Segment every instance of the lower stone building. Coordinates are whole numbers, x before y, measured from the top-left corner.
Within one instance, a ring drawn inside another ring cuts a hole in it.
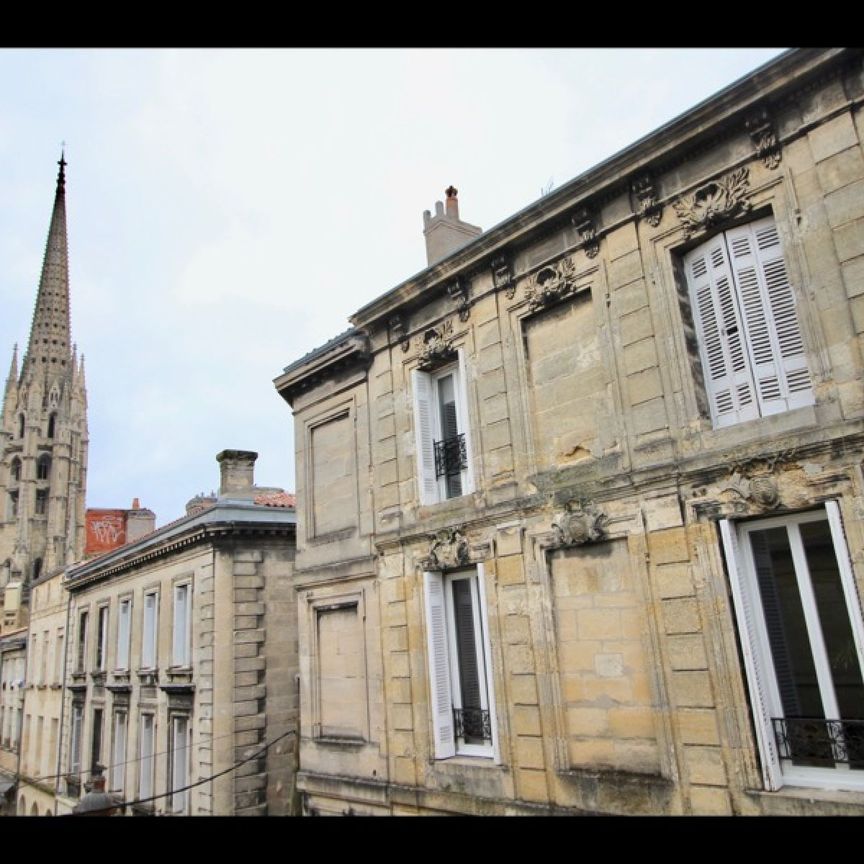
[[[0,635],[0,815],[15,815],[20,755],[20,746],[23,723],[24,693],[26,670],[26,628],[19,628]]]
[[[61,810],[70,811],[99,770],[107,775],[106,790],[126,803],[126,813],[190,815],[276,815],[293,813],[297,710],[296,604],[292,587],[295,534],[294,498],[280,489],[255,487],[252,476],[257,453],[227,449],[217,456],[221,466],[221,486],[215,503],[93,560],[66,569],[65,586],[69,593],[66,690],[60,759],[64,776],[58,797]]]

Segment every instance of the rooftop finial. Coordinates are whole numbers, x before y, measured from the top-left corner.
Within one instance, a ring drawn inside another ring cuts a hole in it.
[[[61,146],[61,158],[58,163],[60,167],[57,183],[59,189],[65,189],[65,167],[67,163],[65,159],[65,140]]]

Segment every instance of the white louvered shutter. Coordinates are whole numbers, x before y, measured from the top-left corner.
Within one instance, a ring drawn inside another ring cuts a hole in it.
[[[718,236],[694,250],[685,257],[685,267],[690,292],[693,316],[697,331],[708,399],[715,428],[723,427],[758,417],[759,411],[746,350],[743,343],[743,334],[732,275],[727,256],[723,235]]]
[[[433,393],[433,384],[431,376],[418,370],[413,371],[413,384],[417,471],[421,505],[439,501],[438,484],[435,471],[433,440],[434,434]]]
[[[435,758],[447,758],[455,755],[455,736],[448,654],[448,648],[443,577],[441,572],[428,572],[424,573],[424,589],[429,667],[430,695],[430,708],[432,716],[435,754]]]
[[[760,670],[757,655],[759,640],[757,617],[761,615],[760,609],[754,607],[753,594],[743,580],[735,525],[724,519],[719,522],[722,540],[731,586],[751,702],[758,745],[761,756],[762,773],[766,789],[775,790],[782,786],[779,758],[770,718],[766,689],[760,677]]]
[[[726,232],[726,239],[739,294],[759,404],[763,417],[814,403],[812,385],[796,310],[795,297],[789,281],[779,237],[773,218],[768,217]]]

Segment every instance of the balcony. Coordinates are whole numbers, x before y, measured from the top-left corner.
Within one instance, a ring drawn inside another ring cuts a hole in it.
[[[771,718],[780,758],[791,760],[795,765],[832,768],[838,765],[847,765],[853,769],[864,769],[864,720],[827,720],[819,718]]]

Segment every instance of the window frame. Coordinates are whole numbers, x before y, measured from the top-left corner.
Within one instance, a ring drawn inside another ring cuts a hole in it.
[[[472,567],[451,571],[423,571],[427,643],[427,668],[429,676],[430,714],[433,729],[434,759],[445,759],[457,756],[472,756],[492,759],[496,764],[500,763],[500,756],[490,640],[483,564],[478,564]],[[488,711],[491,736],[489,744],[469,743],[457,737],[454,711],[462,707],[452,591],[453,582],[470,580],[477,669],[479,679],[481,710]]]
[[[141,712],[139,724],[138,761],[139,770],[138,783],[138,799],[145,799],[144,803],[151,808],[153,803],[145,801],[154,795],[156,744],[156,712]],[[146,722],[149,718],[150,723],[149,734],[145,734]],[[149,739],[149,754],[145,755],[145,743]]]
[[[864,621],[837,500],[826,500],[823,508],[739,522],[721,519],[719,525],[732,591],[734,611],[742,648],[746,677],[765,788],[774,791],[786,785],[832,789],[841,788],[864,790],[864,770],[843,770],[838,768],[792,765],[790,760],[781,759],[771,721],[772,717],[785,718],[756,575],[750,533],[778,527],[786,527],[809,640],[822,639],[821,624],[813,625],[820,614],[812,596],[812,582],[807,561],[803,559],[803,539],[793,540],[788,527],[814,522],[827,521],[860,671],[864,676]],[[820,660],[817,650],[813,659],[818,666]],[[824,691],[820,688],[820,698],[824,698]]]
[[[114,669],[118,672],[129,672],[130,665],[133,600],[131,594],[118,598],[117,629],[115,647]]]
[[[125,789],[126,769],[126,753],[128,745],[128,711],[125,707],[121,709],[115,709],[113,713],[112,731],[111,762],[109,782],[109,791],[123,794]]]
[[[452,500],[471,494],[476,489],[474,476],[467,392],[467,376],[464,349],[458,348],[455,359],[431,371],[426,371],[416,368],[412,370],[413,415],[415,428],[416,470],[420,504],[427,505]],[[465,448],[465,467],[460,471],[461,495],[447,496],[447,475],[436,476],[434,444],[445,440],[440,411],[439,387],[441,381],[452,374],[457,434],[464,436]]]
[[[174,584],[172,592],[173,605],[172,612],[172,668],[186,669],[192,666],[191,648],[192,612],[192,581],[185,581]],[[178,611],[178,596],[181,592],[185,592],[185,604],[181,621]],[[182,644],[178,637],[178,628],[182,634]],[[182,646],[182,651],[178,651],[178,646]]]
[[[158,628],[160,591],[156,589],[144,591],[142,609],[142,644],[140,669],[145,670],[152,670],[158,668]],[[148,625],[148,606],[147,601],[149,597],[153,597],[152,616]]]
[[[169,799],[170,813],[174,815],[189,815],[191,799],[190,789],[183,789],[191,784],[191,718],[188,714],[174,713],[169,716],[169,738],[167,775],[169,787]],[[185,725],[185,732],[182,733],[185,739],[182,747],[178,747],[178,728],[181,724]],[[178,759],[177,754],[181,749],[184,753],[184,758]]]
[[[85,673],[87,670],[87,649],[89,622],[89,608],[78,611],[78,622],[76,652],[76,662],[75,673]]]
[[[97,625],[95,649],[94,668],[94,672],[106,672],[108,665],[107,659],[109,641],[108,636],[110,624],[110,603],[103,603],[97,606]]]
[[[717,430],[815,405],[814,364],[804,338],[801,299],[787,257],[778,221],[771,211],[718,231],[678,256],[689,308],[686,315],[692,325],[701,373],[701,382],[713,430]],[[700,257],[706,260],[705,270],[694,276],[694,266]],[[739,242],[746,235],[750,241],[746,254]],[[775,242],[761,245],[773,228]],[[752,272],[752,281],[743,282],[744,272]],[[722,263],[710,259],[718,251]],[[723,279],[729,287],[726,294],[720,284]],[[738,263],[739,259],[751,259],[749,265]]]

